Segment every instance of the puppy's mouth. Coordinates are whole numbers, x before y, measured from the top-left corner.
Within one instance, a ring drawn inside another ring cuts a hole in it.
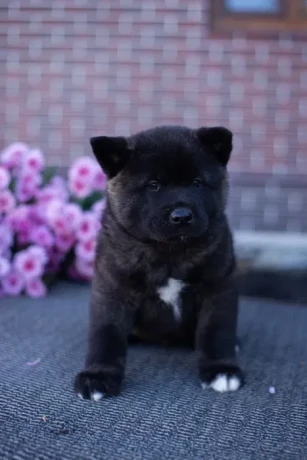
[[[150,232],[151,234],[151,238],[162,243],[170,244],[183,245],[193,244],[203,238],[207,232],[208,228],[208,222],[204,220],[197,225],[183,225],[178,228],[168,225],[153,225]]]
[[[170,240],[175,241],[181,242],[184,243],[188,242],[189,239],[191,239],[191,236],[183,232],[178,233],[180,234],[171,237]]]
[[[182,231],[175,235],[173,235],[168,238],[166,238],[167,241],[171,243],[184,244],[188,244],[193,242],[197,240],[202,237],[205,233],[205,231],[201,232],[195,232],[197,233],[191,232],[186,232]]]

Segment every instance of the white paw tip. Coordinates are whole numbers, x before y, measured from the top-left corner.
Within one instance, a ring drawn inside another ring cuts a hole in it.
[[[201,388],[204,390],[208,388],[209,386],[207,383],[203,382],[201,382]]]
[[[96,391],[95,392],[91,394],[91,400],[96,401],[98,401],[102,399],[104,395],[103,393]]]
[[[228,380],[228,383],[229,391],[235,391],[239,389],[240,387],[240,381],[235,375]]]
[[[228,385],[227,376],[225,375],[218,375],[211,383],[211,388],[218,392],[224,392],[228,391]]]
[[[222,374],[220,374],[216,376],[216,378],[211,382],[210,386],[204,382],[201,383],[203,389],[210,387],[214,390],[221,393],[232,391],[235,391],[239,389],[241,385],[240,379],[238,377],[234,376],[228,377],[229,376]]]
[[[77,395],[80,399],[84,399],[81,393],[77,393]]]
[[[276,391],[275,387],[271,386],[269,389],[269,393],[271,394],[275,394],[276,392]]]

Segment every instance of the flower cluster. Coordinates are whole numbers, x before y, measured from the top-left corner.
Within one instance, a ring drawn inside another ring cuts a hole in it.
[[[105,204],[104,195],[106,177],[94,159],[86,156],[78,158],[69,169],[67,180],[59,175],[53,174],[45,165],[45,159],[41,151],[33,149],[22,143],[13,143],[0,154],[0,296],[7,295],[15,296],[24,292],[31,297],[40,297],[45,295],[49,282],[60,277],[67,277],[79,280],[88,280],[92,279],[95,253],[96,238]]]

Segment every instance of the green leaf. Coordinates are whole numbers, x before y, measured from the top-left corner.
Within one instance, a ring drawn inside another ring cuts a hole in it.
[[[88,196],[82,199],[80,199],[73,197],[72,196],[71,201],[77,204],[85,211],[86,211],[90,210],[95,203],[100,200],[104,197],[104,192],[96,191],[94,192]]]
[[[16,183],[17,181],[15,177],[14,176],[11,180],[10,184],[9,185],[9,190],[13,193],[15,193]]]
[[[47,167],[43,170],[42,175],[42,184],[43,186],[47,185],[50,181],[57,173],[57,168],[55,167]]]

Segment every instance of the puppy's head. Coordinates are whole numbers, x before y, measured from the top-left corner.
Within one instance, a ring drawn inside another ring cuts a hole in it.
[[[139,133],[128,138],[118,137],[95,137],[91,139],[92,149],[99,163],[108,177],[108,200],[109,210],[118,223],[133,237],[146,241],[172,242],[191,241],[200,238],[213,229],[224,213],[227,189],[226,182],[226,168],[232,149],[232,134],[228,129],[220,127],[208,128],[204,127],[197,130],[175,126],[162,126]]]

